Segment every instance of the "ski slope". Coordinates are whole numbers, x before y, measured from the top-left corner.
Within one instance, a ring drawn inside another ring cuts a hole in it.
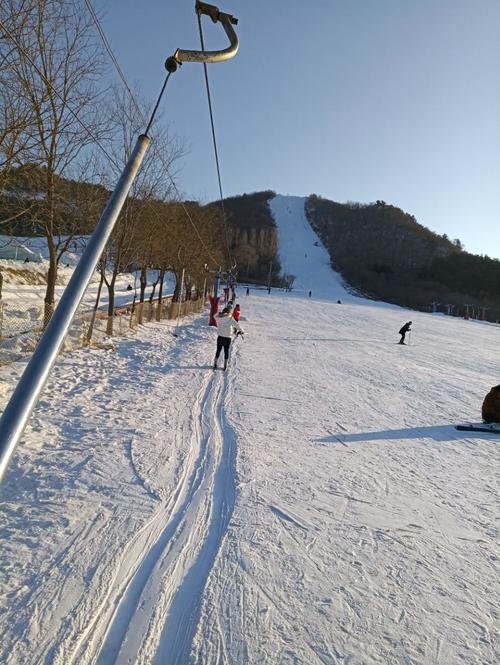
[[[340,275],[332,270],[328,252],[317,235],[312,229],[305,215],[304,208],[306,197],[276,195],[270,202],[270,209],[278,229],[279,247],[279,253],[283,272],[294,275],[293,291],[300,295],[308,295],[310,289],[315,298],[341,299],[343,302],[352,301],[353,297],[346,288]]]
[[[87,350],[61,356],[2,485],[0,629],[0,662],[10,665],[125,665],[251,664],[358,665],[495,665],[499,660],[500,593],[499,482],[500,440],[493,434],[456,431],[454,423],[479,420],[481,400],[500,375],[498,327],[391,307],[346,295],[338,306],[341,283],[335,274],[323,289],[316,281],[312,295],[254,292],[239,299],[245,338],[234,341],[229,372],[211,370],[216,334],[204,317],[185,318],[176,338],[167,322],[148,324],[137,334],[118,340],[116,351]],[[22,368],[19,364],[0,368],[0,403],[4,404]],[[295,225],[301,221],[300,198],[292,215],[284,198],[271,205],[279,225],[282,207]],[[412,345],[398,346],[397,330],[407,320],[413,320]],[[293,269],[306,292],[308,264],[298,257]]]

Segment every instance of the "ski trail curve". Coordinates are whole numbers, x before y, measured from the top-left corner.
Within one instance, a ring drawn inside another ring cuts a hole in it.
[[[194,434],[193,442],[176,486],[162,506],[136,534],[123,551],[120,562],[107,581],[107,590],[98,608],[94,609],[91,620],[80,633],[71,655],[63,648],[54,662],[70,665],[74,663],[90,663],[94,665],[115,662],[111,659],[119,647],[120,639],[126,631],[128,622],[134,611],[134,598],[137,600],[165,546],[174,529],[183,504],[192,491],[206,454],[204,450],[199,449],[200,437]],[[193,417],[195,424],[200,418],[210,386],[211,379],[207,378],[202,384],[193,402]],[[109,661],[104,655],[109,655]]]
[[[235,500],[235,441],[231,431],[223,422],[223,411],[227,385],[227,376],[217,373],[210,376],[200,390],[191,419],[193,459],[176,492],[176,502],[159,537],[144,553],[141,561],[125,587],[116,598],[114,610],[101,634],[101,646],[90,661],[95,665],[155,663],[167,664],[187,662],[197,623],[204,588],[232,514]]]
[[[201,607],[201,601],[203,592],[231,518],[235,503],[235,441],[233,432],[224,422],[223,412],[224,404],[222,396],[218,396],[212,405],[208,436],[214,450],[218,449],[217,467],[214,472],[209,521],[205,539],[193,564],[179,586],[171,604],[169,614],[163,629],[159,646],[152,665],[182,665],[188,662],[191,646],[197,626]],[[224,375],[224,390],[227,385],[227,377]]]

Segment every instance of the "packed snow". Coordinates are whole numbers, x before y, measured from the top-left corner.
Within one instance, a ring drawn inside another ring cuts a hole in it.
[[[3,503],[0,614],[0,662],[10,665],[107,665],[266,664],[494,665],[500,658],[499,439],[495,434],[458,432],[455,423],[480,420],[480,403],[490,387],[499,383],[499,328],[453,318],[409,311],[352,297],[322,260],[308,259],[321,246],[304,223],[302,199],[280,197],[271,204],[284,243],[284,227],[303,227],[298,254],[289,239],[279,249],[303,294],[238,290],[245,336],[234,341],[228,372],[212,370],[216,331],[207,325],[207,316],[185,317],[176,338],[167,322],[149,324],[118,342],[114,351],[83,350],[60,358],[0,488]],[[0,368],[2,404],[6,401],[22,369],[21,363]],[[408,320],[414,321],[408,346],[398,346],[398,329]]]
[[[279,247],[279,253],[283,271],[294,276],[293,293],[300,295],[308,295],[310,290],[315,298],[341,299],[343,302],[352,301],[353,297],[343,281],[340,275],[332,270],[330,257],[325,247],[310,225],[306,217],[304,209],[305,199],[301,197],[276,195],[270,202],[270,208],[278,229]]]
[[[10,237],[0,235],[0,248],[10,247],[10,243],[15,241],[15,246],[21,246],[34,253],[41,260],[25,262],[21,260],[5,259],[0,258],[0,270],[3,276],[2,302],[12,308],[16,306],[34,306],[43,307],[46,285],[46,276],[48,269],[48,252],[45,238],[41,237],[28,238],[24,237]],[[86,245],[87,237],[77,237],[70,245],[70,250],[65,253],[59,265],[57,284],[55,288],[56,303],[61,296]],[[121,273],[116,280],[114,306],[122,306],[133,301],[134,293],[139,292],[139,273]],[[100,277],[97,269],[83,297],[81,307],[85,309],[93,309],[97,295]],[[175,286],[175,276],[171,273],[166,273],[164,281],[164,295],[171,294]],[[148,271],[148,285],[146,289],[146,299],[150,294],[158,275],[158,271]],[[105,285],[101,291],[100,308],[105,309],[108,303],[108,294]]]

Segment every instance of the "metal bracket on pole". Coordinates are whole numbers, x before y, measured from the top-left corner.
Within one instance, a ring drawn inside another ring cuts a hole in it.
[[[237,53],[239,46],[239,41],[233,26],[238,24],[238,20],[231,15],[222,12],[215,6],[202,2],[196,1],[195,11],[199,15],[206,15],[210,17],[214,23],[220,22],[230,42],[230,46],[225,49],[214,51],[208,51],[177,49],[174,55],[167,59],[165,66],[169,72],[177,65],[186,62],[213,63],[222,62],[233,58]]]

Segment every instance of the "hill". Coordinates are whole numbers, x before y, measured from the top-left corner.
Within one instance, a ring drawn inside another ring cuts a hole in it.
[[[304,198],[275,196],[268,205],[282,263],[294,271],[297,287],[291,292],[255,289],[240,297],[245,338],[233,341],[228,373],[211,370],[217,332],[202,315],[183,319],[173,335],[164,322],[150,322],[117,341],[113,353],[96,349],[60,356],[0,488],[5,546],[0,553],[2,571],[0,661],[6,665],[31,662],[160,664],[189,663],[254,663],[439,663],[446,665],[495,662],[495,621],[498,616],[498,548],[496,472],[500,455],[497,434],[456,431],[455,423],[479,420],[481,401],[490,386],[498,382],[498,327],[412,311],[413,343],[399,347],[397,331],[409,314],[399,307],[354,295],[330,267],[330,258],[305,217]],[[0,367],[0,410],[4,405],[23,366]]]
[[[305,207],[307,218],[330,252],[332,264],[343,276],[347,282],[370,297],[425,311],[433,310],[477,317],[495,321],[500,318],[500,261],[484,256],[473,255],[463,250],[459,240],[451,241],[445,236],[439,236],[417,222],[413,216],[382,201],[369,204],[352,203],[342,204],[314,195],[308,198]]]
[[[237,264],[239,278],[251,283],[267,283],[271,270],[271,280],[273,284],[279,283],[281,268],[278,253],[277,229],[269,208],[269,201],[275,196],[275,192],[268,190],[224,199],[224,208],[226,213],[228,238],[231,256]],[[209,205],[217,207],[221,204],[215,202]]]
[[[500,319],[500,260],[466,253],[459,239],[451,241],[446,235],[440,236],[417,222],[413,215],[383,201],[371,203],[340,203],[311,194],[304,202],[305,216],[329,252],[331,265],[353,289],[371,298],[426,311],[432,310],[494,321]],[[283,285],[290,283],[289,274],[294,272],[278,252],[278,232],[272,210],[273,202],[279,199],[274,191],[267,190],[225,198],[224,203],[226,218],[226,237],[219,240],[220,247],[229,246],[231,258],[238,265],[238,278],[248,282]],[[0,193],[0,216],[11,221],[2,225],[2,232],[14,235],[36,235],[40,233],[45,203],[40,195],[44,174],[43,169],[33,167],[20,170],[11,180],[11,187]],[[90,232],[108,195],[107,191],[99,185],[56,178],[59,211],[57,232],[74,232],[76,224],[79,235]],[[167,204],[158,203],[158,210],[167,212]],[[203,207],[219,209],[219,203],[214,202]]]

